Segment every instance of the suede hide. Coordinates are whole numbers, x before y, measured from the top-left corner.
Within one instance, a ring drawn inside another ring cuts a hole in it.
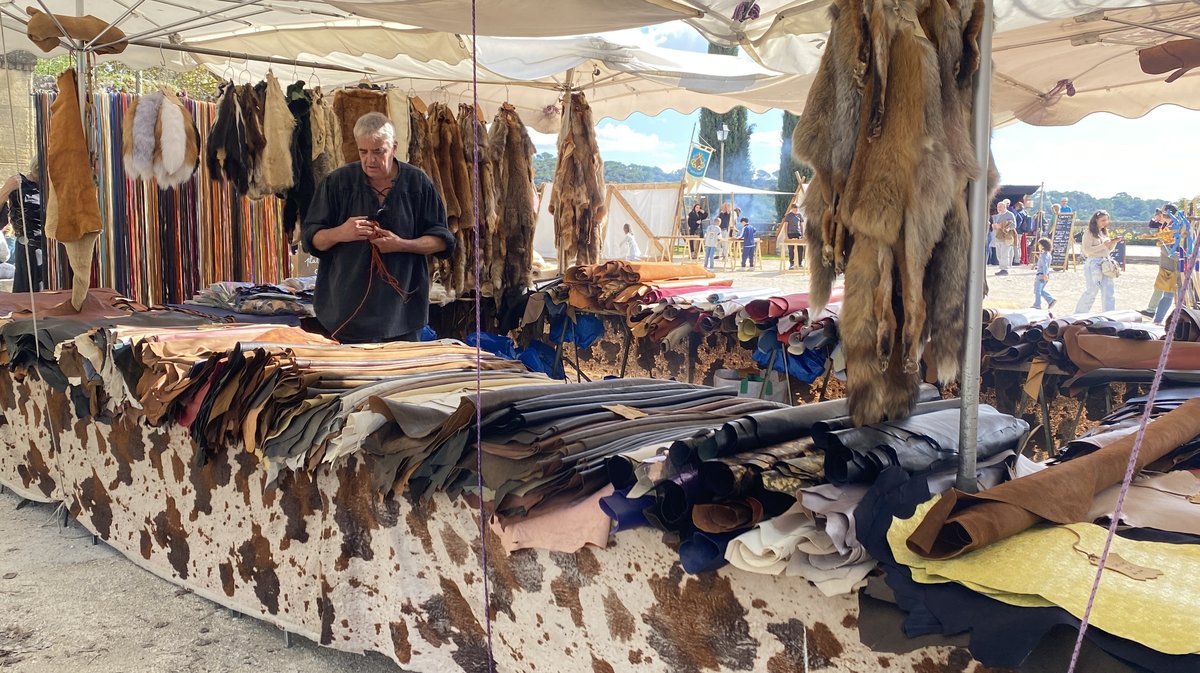
[[[554,217],[560,270],[576,265],[591,265],[600,262],[600,248],[605,232],[606,214],[603,163],[600,156],[590,108],[583,93],[573,92],[567,96],[558,143],[558,162],[555,174],[550,210]]]
[[[827,302],[835,276],[845,270],[846,284],[840,329],[847,362],[847,395],[853,420],[858,425],[907,416],[915,402],[923,358],[943,382],[956,378],[964,321],[964,295],[970,234],[967,204],[968,183],[977,173],[974,144],[970,135],[970,110],[979,62],[978,40],[983,0],[839,0],[831,6],[832,31],[802,117],[792,137],[795,157],[813,167],[815,174],[806,197],[813,268],[811,298],[816,311]]]
[[[403,91],[392,89],[387,92],[388,115],[395,129],[396,145],[395,157],[400,161],[410,163],[408,152],[411,130],[410,117],[410,106],[407,95]]]
[[[340,144],[343,163],[351,163],[359,160],[357,145],[353,133],[353,128],[358,119],[369,112],[379,112],[386,115],[388,111],[386,94],[368,89],[340,89],[335,93],[333,105],[340,129]]]
[[[47,210],[46,233],[50,238],[66,243],[80,240],[86,234],[98,232],[102,229],[97,190],[94,180],[88,145],[83,130],[75,69],[68,69],[60,75],[57,81],[59,93],[51,106],[50,123],[46,156],[47,173],[53,189],[53,196]]]
[[[61,46],[60,38],[65,37],[85,43],[94,41],[99,47],[94,52],[100,55],[121,54],[127,46],[125,33],[116,27],[109,27],[109,23],[92,15],[77,16],[57,14],[51,15],[30,6],[25,9],[30,18],[26,26],[26,33],[30,40],[44,52],[49,52]],[[64,37],[63,30],[67,31]]]
[[[536,149],[528,134],[527,128],[511,105],[504,104],[498,112],[492,125],[490,138],[499,212],[493,251],[496,256],[491,258],[493,278],[498,278],[498,291],[523,290],[530,286],[533,250],[533,240],[537,215],[534,200],[532,159]]]

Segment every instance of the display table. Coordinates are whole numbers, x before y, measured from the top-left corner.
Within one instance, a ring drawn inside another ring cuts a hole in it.
[[[383,652],[409,671],[484,671],[483,599],[476,513],[465,502],[438,495],[425,505],[378,498],[362,453],[309,472],[284,470],[276,488],[265,488],[266,473],[251,455],[235,450],[217,452],[201,466],[192,440],[178,425],[150,428],[131,415],[117,414],[111,424],[76,418],[67,397],[32,377],[19,382],[10,372],[0,372],[0,398],[6,422],[0,426],[0,482],[24,497],[41,502],[63,502],[82,525],[142,568],[215,602],[339,650]],[[505,554],[495,536],[488,532],[488,560],[495,653],[498,671],[872,671],[884,666],[905,672],[962,655],[947,647],[923,648],[905,655],[879,654],[860,642],[858,596],[826,597],[802,579],[753,575],[728,568],[699,576],[684,575],[675,552],[653,531],[642,529],[619,533],[604,550],[590,547],[573,554],[526,550]]]

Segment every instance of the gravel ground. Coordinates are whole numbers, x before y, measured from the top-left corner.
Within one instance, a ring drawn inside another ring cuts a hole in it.
[[[1033,285],[1035,272],[1032,267],[1013,267],[1008,276],[996,276],[999,267],[991,266],[988,270],[989,295],[985,298],[984,307],[1015,309],[1032,306]],[[753,271],[745,270],[725,271],[718,267],[718,277],[733,279],[736,285],[756,287],[778,287],[788,292],[807,291],[809,279],[806,271],[780,272],[779,260],[767,258],[761,270]],[[1144,309],[1153,291],[1153,284],[1158,270],[1156,257],[1153,263],[1143,262],[1129,263],[1124,273],[1115,281],[1117,309]],[[1082,268],[1053,273],[1047,289],[1059,301],[1055,313],[1064,315],[1072,313],[1084,289],[1084,280]],[[1100,300],[1097,296],[1093,309],[1100,310]]]
[[[352,655],[321,647],[295,636],[292,648],[286,648],[281,630],[249,617],[233,618],[227,610],[183,590],[135,566],[104,544],[92,546],[90,533],[73,521],[65,529],[61,525],[61,511],[50,505],[33,504],[16,511],[20,499],[7,490],[0,498],[0,639],[0,670],[13,673],[62,673],[73,671],[136,673],[227,673],[265,670],[274,673],[400,673],[395,663],[378,654]]]

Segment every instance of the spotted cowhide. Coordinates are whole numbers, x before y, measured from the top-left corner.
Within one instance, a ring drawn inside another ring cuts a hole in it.
[[[0,481],[25,497],[45,502],[64,502],[83,525],[139,566],[215,602],[340,650],[383,652],[407,670],[484,672],[486,657],[478,520],[467,504],[440,495],[424,506],[379,498],[370,488],[370,469],[358,455],[310,473],[285,473],[276,489],[264,490],[265,474],[250,455],[233,449],[197,466],[195,447],[183,427],[150,428],[133,416],[116,414],[112,425],[74,417],[66,396],[31,378],[18,382],[9,372],[0,372]],[[928,647],[906,655],[880,655],[858,642],[856,597],[826,598],[802,580],[759,576],[730,569],[695,577],[683,574],[676,554],[650,530],[619,533],[606,549],[588,548],[574,554],[522,550],[507,556],[490,532],[487,558],[497,671],[573,673],[744,671],[799,673],[803,671],[966,671],[961,650]]]

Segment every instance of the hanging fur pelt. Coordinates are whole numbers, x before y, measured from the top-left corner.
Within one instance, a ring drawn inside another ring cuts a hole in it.
[[[359,160],[357,146],[353,133],[354,126],[358,119],[369,112],[379,112],[387,115],[387,96],[382,92],[369,89],[340,89],[335,93],[333,105],[340,129],[340,144],[343,163],[351,163]]]
[[[537,216],[534,199],[532,159],[536,151],[527,129],[512,105],[504,104],[498,112],[492,125],[490,139],[499,209],[497,229],[493,249],[497,256],[492,263],[492,274],[499,284],[497,291],[522,290],[530,287],[533,251],[533,240]]]
[[[429,119],[426,113],[418,108],[410,100],[410,116],[409,163],[420,169],[429,176],[439,197],[445,202],[440,179],[430,146],[432,142]],[[442,259],[432,255],[428,261],[430,268],[431,278],[450,293],[451,289],[450,269],[452,260]]]
[[[343,164],[336,117],[328,96],[323,95],[318,86],[314,91],[314,97],[310,120],[312,125],[313,150],[312,161],[314,184],[318,184],[333,170]]]
[[[205,160],[210,176],[215,180],[223,178],[229,181],[238,194],[244,194],[249,190],[250,167],[250,158],[247,151],[246,136],[247,132],[238,96],[237,87],[231,82],[222,84],[217,104],[217,115],[209,132],[206,144]]]
[[[928,355],[943,382],[956,376],[963,325],[963,296],[970,235],[967,217],[967,183],[977,173],[968,117],[979,63],[978,29],[983,3],[971,0],[837,0],[831,7],[832,31],[802,117],[793,134],[796,157],[814,168],[814,177],[805,203],[811,221],[809,248],[815,261],[810,293],[816,308],[827,302],[834,277],[844,269],[847,278],[839,328],[847,363],[847,394],[852,418],[857,425],[906,416],[915,402],[922,358]]]
[[[549,209],[554,216],[560,270],[572,265],[598,264],[606,219],[605,190],[603,170],[590,108],[583,93],[574,91],[567,96],[558,143],[558,161],[553,184],[553,199]]]
[[[491,160],[491,147],[486,127],[479,119],[474,106],[459,104],[459,122],[466,163],[471,176],[471,186],[473,201],[477,204],[480,249],[475,251],[473,232],[467,248],[479,255],[482,270],[480,276],[476,277],[476,262],[474,254],[467,254],[466,287],[477,288],[483,295],[499,299],[501,279],[492,273],[493,266],[491,262],[496,258],[495,242],[498,219],[496,197],[495,168]],[[479,168],[477,178],[475,170],[477,160]]]
[[[162,190],[188,182],[194,173],[198,157],[198,135],[190,112],[174,94],[164,90],[140,96],[134,98],[123,119],[122,138],[123,163],[127,178],[135,180],[155,180]]]
[[[249,195],[253,200],[285,192],[294,184],[292,154],[292,141],[296,121],[290,110],[286,99],[277,79],[269,71],[261,88],[262,130],[265,143],[260,159],[251,175]]]

